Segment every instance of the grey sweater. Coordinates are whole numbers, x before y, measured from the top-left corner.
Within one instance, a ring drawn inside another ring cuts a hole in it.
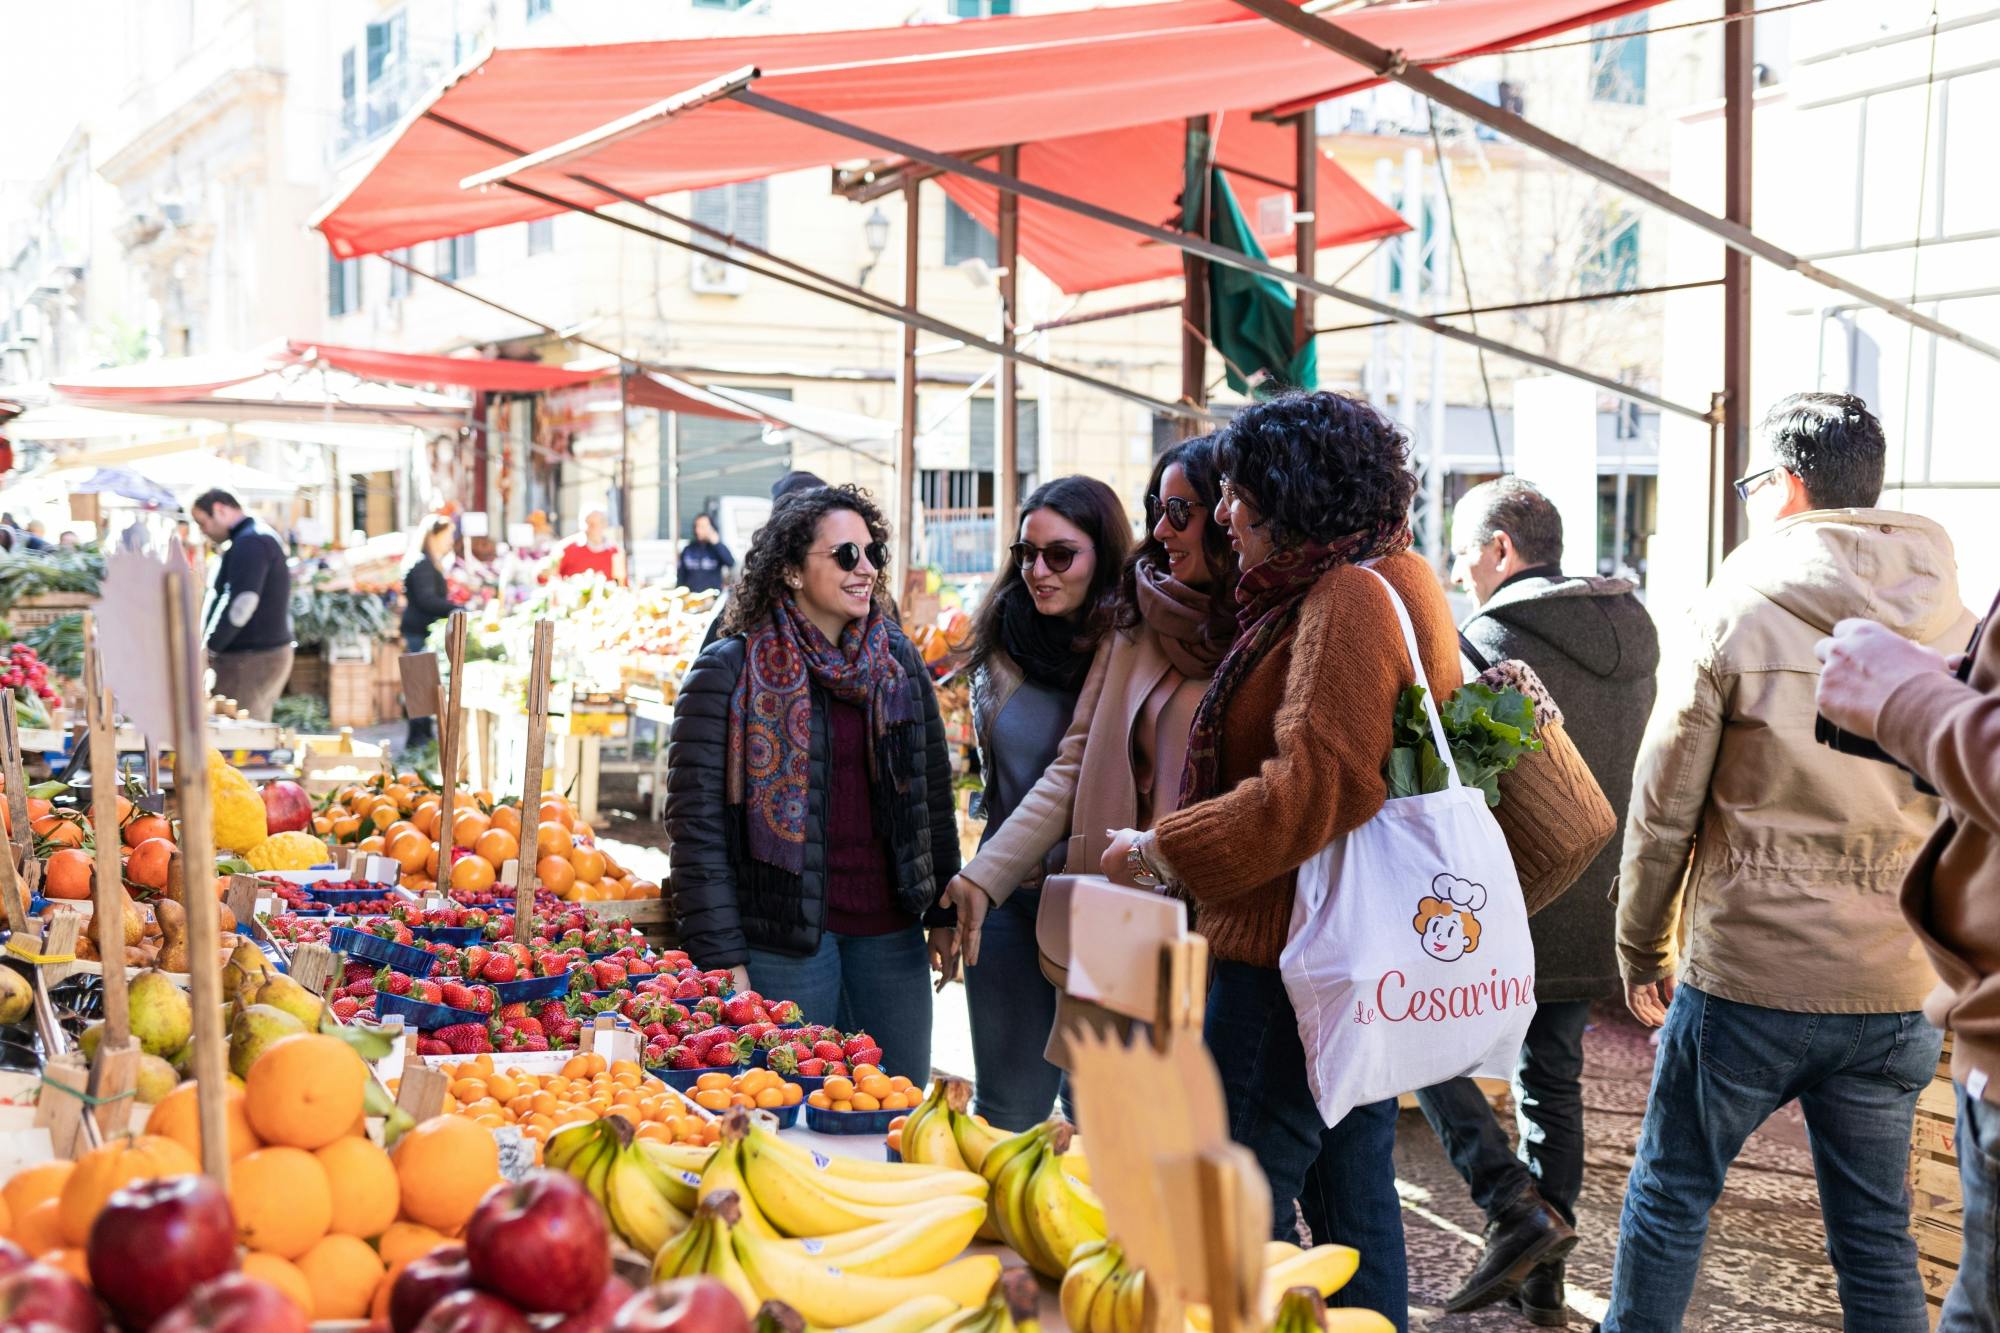
[[[1564,714],[1564,726],[1608,798],[1621,827],[1625,822],[1637,752],[1655,698],[1659,648],[1654,624],[1628,581],[1554,574],[1526,576],[1499,589],[1461,627],[1466,638],[1490,663],[1511,658],[1526,662],[1540,676]],[[1622,848],[1614,837],[1566,894],[1529,921],[1537,959],[1536,998],[1550,1002],[1594,999],[1621,990],[1615,951],[1616,906],[1614,895]]]

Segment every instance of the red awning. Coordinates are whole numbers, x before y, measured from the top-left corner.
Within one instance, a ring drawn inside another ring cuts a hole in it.
[[[625,388],[628,406],[699,416],[755,422],[775,426],[784,424],[772,417],[758,413],[708,392],[700,386],[655,372],[640,372],[628,377]]]
[[[761,93],[939,150],[967,153],[1009,142],[1055,149],[1058,141],[1165,124],[1197,113],[1245,113],[1282,103],[1331,96],[1376,82],[1374,74],[1223,0],[1177,0],[1171,3],[884,29],[497,51],[449,84],[389,142],[360,179],[315,219],[337,255],[348,257],[554,214],[560,208],[504,188],[461,191],[460,179],[585,132],[747,65],[764,71],[753,87]],[[648,197],[875,156],[855,142],[724,100],[706,105],[572,164],[525,174],[519,182],[591,209],[613,197],[567,179],[576,170],[632,195]],[[1373,42],[1428,62],[1478,53],[1531,33],[1555,30],[1649,6],[1652,0],[1435,0],[1344,14],[1341,21]],[[1160,210],[1156,199],[1126,197],[1123,211]],[[1088,165],[1093,176],[1121,168],[1098,157]]]
[[[586,383],[601,372],[569,370],[537,362],[503,359],[425,355],[338,346],[311,342],[291,341],[286,349],[292,360],[324,362],[363,378],[405,384],[449,385],[491,392],[534,392]]]

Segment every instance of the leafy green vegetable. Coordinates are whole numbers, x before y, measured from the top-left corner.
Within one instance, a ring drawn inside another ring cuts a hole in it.
[[[293,731],[314,734],[328,731],[330,714],[327,699],[314,695],[286,695],[277,700],[273,709],[273,721],[279,726]]]
[[[1460,781],[1483,791],[1489,807],[1499,805],[1498,777],[1513,768],[1522,755],[1543,748],[1534,735],[1534,707],[1532,701],[1515,689],[1499,691],[1475,681],[1460,688],[1438,711]],[[1425,690],[1412,684],[1399,699],[1394,726],[1394,740],[1386,771],[1390,799],[1446,790],[1450,776],[1435,748],[1423,702]]]
[[[291,604],[295,638],[300,648],[312,648],[335,642],[380,640],[388,636],[391,620],[387,602],[378,594],[308,587],[294,589]]]
[[[27,630],[21,639],[48,667],[52,675],[73,680],[80,679],[83,673],[82,613],[68,613],[47,624]]]
[[[100,593],[105,570],[105,557],[94,544],[72,547],[58,547],[43,551],[16,550],[0,563],[0,612],[9,609],[26,598],[46,593]]]

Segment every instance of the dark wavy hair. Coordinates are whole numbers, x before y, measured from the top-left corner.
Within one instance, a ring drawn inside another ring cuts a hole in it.
[[[1886,468],[1886,442],[1882,425],[1860,397],[1848,394],[1805,392],[1790,395],[1773,405],[1761,424],[1776,462],[1802,479],[1810,505],[1816,509],[1870,508],[1879,504]]]
[[[1277,547],[1292,547],[1306,542],[1327,543],[1343,536],[1407,518],[1419,482],[1408,466],[1408,439],[1394,424],[1363,400],[1328,391],[1286,393],[1243,410],[1217,437],[1217,461],[1224,476],[1256,506]]]
[[[729,598],[721,632],[726,635],[750,632],[765,623],[787,591],[786,572],[802,566],[813,544],[820,521],[829,514],[845,510],[861,516],[873,541],[889,542],[889,525],[867,490],[851,485],[813,487],[792,492],[777,500],[766,523],[756,531],[744,559],[741,579]],[[888,570],[878,570],[873,595],[877,605],[888,602]]]
[[[1131,524],[1117,495],[1106,483],[1088,476],[1074,475],[1053,479],[1034,490],[1021,505],[1014,527],[1015,533],[1031,512],[1046,508],[1066,519],[1092,541],[1097,562],[1079,615],[1079,632],[1073,647],[1080,653],[1091,653],[1111,622],[1117,598],[1118,582],[1132,544]],[[980,668],[1000,646],[1000,627],[1006,605],[1014,599],[1030,597],[1018,567],[1011,566],[998,577],[974,618],[971,668]]]
[[[1167,469],[1178,464],[1196,495],[1205,519],[1201,548],[1212,579],[1209,590],[1211,619],[1230,625],[1233,638],[1236,607],[1235,592],[1240,569],[1227,527],[1215,521],[1214,513],[1220,498],[1220,478],[1214,434],[1189,438],[1169,448],[1157,458],[1147,485],[1147,497],[1159,495]],[[1153,535],[1159,518],[1149,507],[1146,513],[1147,530],[1126,561],[1120,581],[1114,624],[1121,629],[1135,628],[1142,620],[1137,598],[1137,569],[1141,560],[1149,560],[1161,571],[1168,569],[1164,545]]]

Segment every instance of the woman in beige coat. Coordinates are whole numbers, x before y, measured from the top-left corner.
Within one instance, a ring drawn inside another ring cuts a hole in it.
[[[1055,858],[1050,852],[1067,842],[1064,866],[1069,873],[1095,873],[1110,829],[1148,828],[1176,807],[1191,718],[1216,665],[1234,639],[1236,563],[1227,532],[1212,519],[1220,491],[1212,441],[1203,437],[1182,442],[1157,460],[1147,497],[1148,536],[1124,566],[1114,632],[1102,639],[1055,760],[946,891],[958,915],[964,962],[976,965],[983,919]],[[981,1082],[995,1076],[1057,1087],[1054,1070],[980,1071]],[[1039,940],[1059,939],[1067,924],[1045,905],[1036,926]],[[1076,1002],[1064,998],[1055,1029],[1080,1018]],[[1037,1093],[1036,1120],[1050,1109]],[[1048,1057],[1060,1054],[1052,1040]]]

